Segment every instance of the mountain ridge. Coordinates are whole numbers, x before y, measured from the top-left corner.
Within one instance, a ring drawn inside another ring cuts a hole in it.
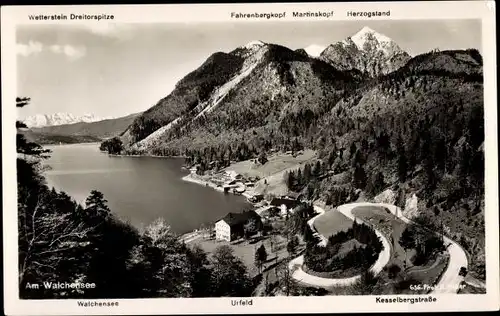
[[[428,223],[441,223],[451,238],[458,241],[471,254],[470,271],[481,279],[485,279],[484,224],[484,150],[483,66],[481,55],[477,49],[433,51],[412,57],[393,42],[367,28],[351,38],[332,44],[317,58],[312,57],[303,49],[294,50],[270,43],[239,47],[229,53],[216,53],[197,69],[181,80],[172,93],[136,119],[121,137],[125,154],[172,156],[183,156],[187,166],[197,166],[198,173],[220,170],[229,167],[236,161],[246,161],[250,164],[264,164],[269,153],[297,153],[304,149],[316,151],[317,164],[280,176],[279,185],[284,185],[283,192],[293,191],[310,201],[320,200],[334,206],[364,197],[369,199],[386,189],[394,190],[398,204],[416,198],[415,207],[419,216],[425,216]],[[257,185],[267,191],[265,179]]]
[[[136,119],[123,133],[122,138],[127,148],[137,153],[155,151],[158,155],[165,147],[178,146],[180,139],[184,139],[181,150],[187,150],[189,141],[186,137],[193,139],[196,130],[206,136],[213,134],[218,135],[227,130],[240,130],[260,128],[273,124],[281,129],[293,115],[308,113],[316,118],[330,111],[338,101],[357,96],[353,91],[380,81],[392,82],[391,76],[399,77],[404,76],[427,75],[437,71],[441,77],[449,66],[456,72],[447,75],[459,76],[480,75],[482,58],[476,50],[433,52],[412,57],[386,36],[365,27],[351,37],[326,47],[319,58],[312,57],[303,49],[293,50],[280,45],[256,41],[238,47],[228,53],[215,52],[199,67],[180,80],[172,92]],[[331,57],[325,58],[330,47],[340,47],[352,50],[343,61],[345,65],[339,65]],[[257,105],[263,102],[269,105],[266,110]],[[216,124],[220,130],[207,127]],[[377,59],[370,64],[371,57]],[[465,71],[457,72],[460,67]]]
[[[405,64],[411,57],[408,53],[403,50],[390,38],[367,27],[365,27],[357,33],[343,40],[330,45],[323,50],[319,58],[342,70],[356,69],[365,72],[374,77],[394,71]]]
[[[95,122],[109,119],[113,119],[115,117],[98,117],[91,113],[86,114],[78,116],[71,113],[61,112],[50,114],[38,114],[26,117],[22,120],[28,127],[41,128],[39,127],[56,126],[61,125],[78,123],[82,122],[87,123]]]
[[[41,127],[37,128],[29,128],[29,134],[33,139],[37,139],[42,143],[49,143],[52,139],[56,142],[64,142],[66,140],[71,143],[75,143],[82,139],[85,142],[92,141],[92,142],[121,135],[135,119],[143,113],[139,112],[122,117],[91,122],[81,122],[75,123]]]
[[[138,118],[134,122],[125,132],[124,142],[129,145],[136,144],[133,148],[137,150],[157,141],[165,133],[177,125],[182,124],[190,120],[197,120],[202,115],[207,114],[220,104],[224,104],[227,95],[238,86],[245,85],[246,78],[256,71],[261,71],[273,69],[274,73],[268,76],[279,75],[276,80],[268,78],[274,85],[269,85],[268,90],[273,86],[276,94],[280,94],[279,89],[295,89],[296,83],[294,78],[298,71],[290,72],[290,63],[305,63],[314,68],[310,76],[319,76],[328,81],[328,77],[337,76],[341,82],[343,76],[350,76],[349,80],[354,82],[368,76],[378,75],[380,68],[386,73],[401,66],[409,59],[409,55],[402,50],[388,38],[368,28],[364,28],[353,36],[357,44],[349,38],[350,43],[347,48],[355,50],[351,53],[331,55],[331,47],[341,46],[346,47],[345,41],[328,46],[318,57],[314,57],[304,49],[293,50],[277,44],[266,43],[257,39],[236,48],[228,53],[220,52],[214,53],[199,67],[189,73],[177,83],[173,91]],[[371,43],[376,49],[369,55],[355,46],[364,43]],[[367,67],[368,59],[376,59],[382,54],[385,58],[381,63],[373,62],[371,67]],[[379,50],[381,46],[385,49],[391,48],[397,53],[387,56]],[[339,58],[348,62],[338,62]],[[399,59],[393,64],[393,58]],[[264,65],[271,68],[261,67],[258,65]],[[299,86],[306,82],[302,81]]]
[[[306,69],[311,80],[314,76],[318,81],[319,88],[334,89],[334,82],[338,81],[347,84],[360,79],[361,74],[354,71],[342,72],[322,61],[280,45],[272,44],[265,44],[261,42],[257,47],[252,46],[251,48],[239,47],[227,54],[221,53],[214,53],[204,64],[181,80],[174,91],[165,98],[170,98],[180,92],[181,88],[186,85],[193,86],[189,82],[194,81],[197,75],[209,72],[208,76],[212,76],[212,68],[207,69],[206,65],[216,61],[217,57],[223,58],[239,58],[237,67],[232,68],[224,83],[211,87],[207,97],[199,97],[197,104],[189,107],[178,117],[170,117],[167,123],[163,125],[165,130],[172,128],[171,123],[189,120],[197,121],[202,116],[208,115],[218,107],[224,107],[226,103],[230,101],[234,92],[247,87],[250,81],[255,81],[249,85],[259,86],[262,90],[259,97],[266,94],[269,99],[273,99],[278,95],[285,94],[289,91],[293,91],[297,86],[296,79],[302,69]],[[158,136],[160,129],[156,129],[144,137],[137,139],[131,143],[149,146],[144,139],[153,135]],[[301,78],[299,86],[307,85],[309,79]],[[138,121],[134,123],[129,131],[133,133],[136,128]],[[261,82],[266,82],[266,86],[262,86]],[[148,141],[150,144],[158,139]],[[260,76],[260,80],[253,79]]]

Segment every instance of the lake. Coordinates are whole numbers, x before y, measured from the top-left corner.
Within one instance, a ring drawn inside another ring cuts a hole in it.
[[[44,163],[50,166],[51,170],[44,172],[48,185],[59,191],[64,191],[77,201],[83,204],[90,191],[94,189],[103,193],[112,212],[120,218],[140,229],[157,218],[162,217],[168,222],[174,232],[182,234],[199,228],[201,224],[213,222],[224,216],[229,212],[241,212],[245,206],[249,205],[244,197],[231,194],[224,194],[200,185],[184,181],[180,178],[189,173],[181,168],[184,159],[178,158],[131,157],[111,157],[99,151],[99,144],[77,144],[54,146],[43,146],[52,150],[51,157]]]

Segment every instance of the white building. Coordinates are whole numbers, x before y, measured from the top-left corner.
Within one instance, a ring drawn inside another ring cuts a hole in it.
[[[232,170],[228,170],[226,171],[225,172],[226,176],[231,180],[235,180],[243,178],[242,177],[240,173],[239,175],[236,171]]]
[[[215,223],[215,232],[216,240],[232,241],[244,236],[244,227],[247,222],[251,219],[256,220],[259,224],[263,224],[260,217],[255,211],[248,211],[241,213],[229,213],[224,217]]]
[[[279,207],[281,211],[280,212],[281,215],[284,216],[288,213],[292,213],[295,208],[299,205],[299,202],[296,200],[288,198],[274,198],[270,203],[271,206]]]
[[[231,240],[230,236],[231,232],[231,228],[230,225],[223,220],[219,220],[215,225],[215,229],[216,235],[215,234],[216,240],[224,240],[229,241]]]

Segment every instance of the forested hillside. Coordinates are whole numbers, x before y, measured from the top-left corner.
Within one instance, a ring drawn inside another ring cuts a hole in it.
[[[337,101],[346,96],[364,78],[359,71],[351,71],[341,72],[326,63],[292,51],[282,46],[267,44],[254,55],[261,54],[247,58],[248,72],[243,72],[238,76],[235,85],[228,85],[226,91],[222,88],[218,88],[219,95],[204,103],[200,103],[189,112],[180,117],[180,121],[141,149],[154,154],[167,155],[183,155],[188,151],[210,149],[222,156],[228,149],[227,145],[243,146],[237,160],[246,159],[263,148],[279,147],[284,150],[298,144],[294,138],[290,139],[279,130],[288,128],[288,121],[301,117],[305,118],[304,124],[308,126],[316,119],[329,111]],[[134,134],[134,124],[129,131]],[[233,153],[238,151],[237,147],[232,149]],[[226,159],[219,157],[221,162]],[[177,93],[177,88],[171,95]],[[144,115],[142,121],[148,118]]]
[[[86,135],[77,135],[55,134],[39,132],[35,132],[30,129],[28,130],[20,131],[30,142],[34,142],[42,145],[57,144],[65,144],[88,143],[99,142],[103,139],[92,136]]]
[[[292,190],[303,191],[310,199],[321,198],[328,202],[339,202],[360,188],[367,197],[372,197],[389,187],[399,192],[398,202],[403,208],[407,198],[414,193],[419,197],[419,212],[428,216],[428,225],[435,225],[436,229],[443,230],[462,245],[469,252],[473,269],[484,279],[484,126],[482,68],[482,61],[476,50],[437,52],[417,57],[399,70],[364,85],[351,97],[336,104],[328,115],[323,116],[316,124],[321,127],[316,135],[304,138],[305,146],[317,149],[327,167],[320,168],[332,171],[330,175],[320,178],[311,176],[311,168],[292,174]],[[307,143],[307,138],[315,141]],[[444,59],[447,63],[438,63]]]
[[[188,163],[199,164],[203,170],[228,166],[231,162],[266,156],[270,151],[297,151],[305,148],[318,150],[320,167],[313,166],[288,174],[286,181],[292,191],[300,192],[310,200],[320,199],[335,205],[358,198],[370,199],[389,188],[398,193],[398,204],[402,206],[413,195],[418,196],[418,213],[426,215],[427,224],[443,231],[462,245],[469,254],[471,268],[478,277],[485,279],[484,256],[484,128],[482,56],[476,49],[463,50],[434,51],[411,58],[397,58],[397,64],[391,64],[391,59],[384,60],[384,67],[395,71],[368,72],[364,69],[338,70],[329,63],[280,46],[260,43],[217,56],[232,62],[221,70],[216,58],[212,58],[181,82],[172,93],[134,122],[128,132],[132,137],[124,138],[125,152],[137,154],[172,155],[186,155]],[[396,56],[406,56],[390,42],[384,48],[393,48]],[[133,140],[142,140],[139,147]],[[176,122],[165,128],[166,123]]]
[[[108,298],[202,297],[250,296],[255,286],[244,265],[227,246],[218,248],[209,256],[199,248],[189,248],[173,234],[165,221],[158,219],[141,232],[118,219],[108,207],[104,195],[92,189],[84,205],[80,205],[64,192],[48,188],[41,172],[41,161],[50,155],[50,151],[26,139],[22,133],[17,133],[18,242],[19,294],[20,299]],[[58,283],[77,284],[88,284],[83,288],[55,288]],[[17,107],[23,107],[29,103],[29,98],[17,98]],[[24,124],[17,121],[16,126],[20,129]]]

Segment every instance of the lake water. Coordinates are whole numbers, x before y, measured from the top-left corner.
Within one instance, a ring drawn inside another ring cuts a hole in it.
[[[200,185],[181,180],[188,172],[181,169],[184,159],[176,158],[129,157],[111,157],[99,151],[98,144],[73,144],[57,146],[44,146],[52,150],[51,157],[45,162],[52,168],[44,173],[49,186],[64,191],[75,199],[83,204],[90,191],[94,189],[102,192],[108,201],[108,205],[114,214],[138,228],[144,227],[160,216],[164,218],[169,224],[174,232],[181,234],[199,228],[201,224],[213,222],[231,212],[240,212],[248,204],[244,197],[231,194],[224,194]]]

